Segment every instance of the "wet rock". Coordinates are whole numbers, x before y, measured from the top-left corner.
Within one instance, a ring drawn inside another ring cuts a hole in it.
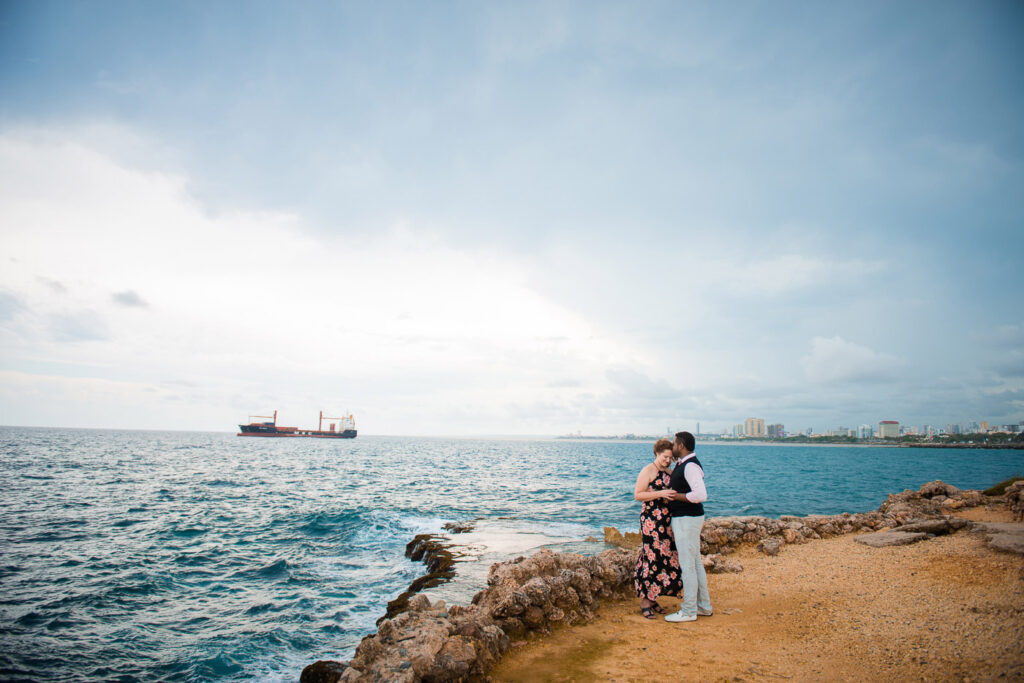
[[[300,683],[337,683],[348,666],[348,662],[342,662],[326,660],[321,660],[307,666],[302,671],[300,677]]]
[[[442,528],[452,534],[458,534],[470,532],[474,530],[476,524],[475,521],[467,521],[463,522],[449,522],[444,524]]]

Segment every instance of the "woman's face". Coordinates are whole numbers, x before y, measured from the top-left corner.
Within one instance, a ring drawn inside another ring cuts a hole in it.
[[[656,465],[661,469],[664,469],[668,467],[671,461],[673,452],[671,449],[666,449],[656,454],[655,461]]]

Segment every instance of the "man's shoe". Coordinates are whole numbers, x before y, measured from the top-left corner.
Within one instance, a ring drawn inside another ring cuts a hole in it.
[[[697,614],[699,616],[704,616],[709,617],[713,615],[713,610],[710,609],[706,610],[702,608],[698,607]]]
[[[675,623],[697,621],[697,615],[686,615],[681,611],[664,616],[666,621]]]

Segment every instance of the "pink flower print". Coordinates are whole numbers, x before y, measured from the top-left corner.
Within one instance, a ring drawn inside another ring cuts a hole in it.
[[[660,587],[655,584],[650,587],[648,595],[648,599],[653,600],[657,599],[660,595]]]
[[[645,548],[646,555],[649,561],[654,561],[655,557],[655,554],[649,546]]]
[[[670,565],[674,568],[679,568],[678,554],[674,553],[670,557]]]
[[[649,535],[654,530],[655,526],[655,522],[650,519],[645,519],[643,525],[642,529],[643,533]]]

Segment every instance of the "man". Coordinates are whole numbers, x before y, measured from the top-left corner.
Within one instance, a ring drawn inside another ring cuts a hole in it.
[[[712,616],[712,607],[709,597],[706,575],[700,553],[700,535],[704,520],[703,502],[707,500],[702,466],[694,454],[695,440],[691,433],[685,431],[675,434],[675,449],[679,461],[672,474],[670,486],[677,493],[669,503],[672,529],[682,575],[684,596],[679,611],[664,617],[668,622],[683,622],[696,621],[697,616]]]

